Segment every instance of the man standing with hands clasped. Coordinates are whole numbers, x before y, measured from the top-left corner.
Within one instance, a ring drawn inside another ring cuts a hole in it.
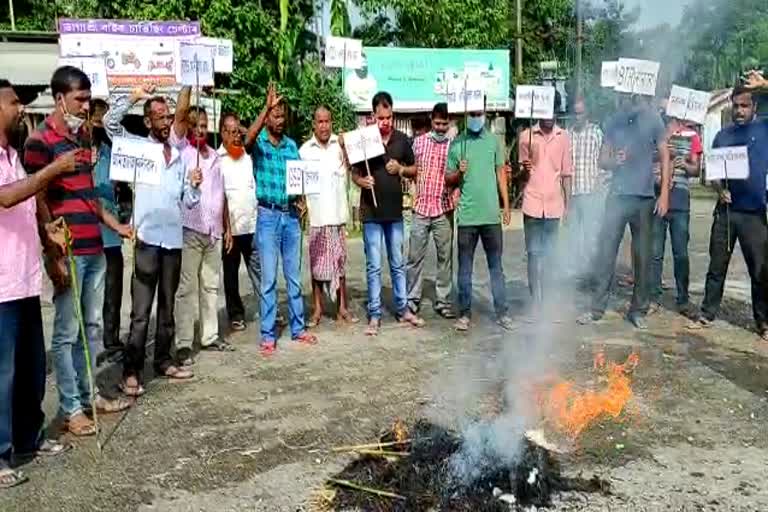
[[[766,265],[766,250],[768,246],[768,229],[766,225],[766,170],[768,166],[768,120],[755,120],[756,106],[753,89],[768,89],[768,82],[759,74],[753,71],[745,85],[734,89],[731,95],[733,124],[718,132],[713,142],[713,148],[747,146],[749,173],[747,179],[729,181],[726,188],[724,183],[717,181],[713,183],[719,197],[715,210],[710,239],[710,265],[706,276],[705,293],[699,320],[688,326],[693,330],[709,327],[718,313],[724,290],[725,281],[732,252],[738,239],[750,277],[753,314],[757,332],[764,341],[768,341],[768,269]]]
[[[187,86],[182,88],[177,101],[175,114],[171,114],[167,100],[160,96],[151,96],[153,87],[135,89],[129,97],[118,97],[104,118],[104,124],[110,137],[124,133],[120,122],[133,105],[144,98],[144,123],[149,132],[148,141],[163,145],[164,168],[160,169],[160,183],[156,185],[137,183],[135,193],[134,221],[136,226],[135,269],[132,279],[132,307],[129,340],[126,347],[123,368],[123,381],[120,386],[124,394],[134,397],[144,395],[143,372],[149,324],[153,301],[157,291],[157,321],[154,354],[154,367],[156,374],[170,380],[181,381],[193,378],[193,373],[183,367],[170,356],[175,336],[175,298],[180,279],[183,239],[182,208],[190,209],[199,202],[202,172],[198,167],[187,172],[181,153],[186,141],[191,89]]]
[[[265,357],[273,354],[277,347],[277,282],[278,258],[282,259],[283,272],[287,287],[291,338],[298,343],[306,345],[315,345],[318,338],[306,331],[300,273],[301,233],[298,197],[288,197],[286,186],[286,161],[300,159],[296,142],[285,135],[285,104],[270,83],[264,108],[257,119],[249,128],[246,136],[245,147],[252,150],[257,189],[258,208],[256,237],[260,252],[262,276],[261,287],[261,352]]]
[[[373,111],[385,149],[385,154],[369,160],[370,176],[363,161],[353,167],[353,180],[361,189],[360,207],[363,226],[368,294],[368,325],[364,334],[375,337],[379,330],[382,316],[381,305],[383,240],[385,245],[389,263],[396,312],[399,322],[409,324],[415,327],[423,327],[424,321],[409,310],[407,300],[405,267],[403,256],[402,178],[416,176],[414,155],[406,135],[394,128],[393,101],[389,92],[379,92],[373,97],[372,104]]]
[[[458,207],[458,290],[459,317],[454,327],[460,331],[468,331],[471,323],[472,275],[475,249],[480,239],[485,252],[490,276],[490,284],[497,321],[502,328],[511,330],[514,324],[507,314],[506,285],[502,264],[503,236],[499,213],[499,195],[501,195],[504,225],[508,225],[511,219],[504,154],[498,139],[485,128],[485,110],[469,112],[466,133],[458,136],[452,143],[449,149],[445,181],[449,187],[458,187],[461,191]]]

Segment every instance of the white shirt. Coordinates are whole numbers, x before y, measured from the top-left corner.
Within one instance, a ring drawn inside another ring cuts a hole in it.
[[[331,134],[327,144],[324,148],[314,136],[302,145],[299,151],[302,160],[312,160],[320,162],[319,167],[321,172],[320,183],[323,193],[307,195],[310,223],[310,227],[334,226],[346,224],[348,217],[348,212],[346,190],[347,171],[345,166],[341,147],[335,134]]]
[[[227,152],[223,146],[217,151],[221,157],[220,164],[228,206],[231,230],[233,236],[255,233],[257,209],[256,190],[255,179],[253,173],[253,165],[251,156],[246,153],[239,159],[235,161]]]

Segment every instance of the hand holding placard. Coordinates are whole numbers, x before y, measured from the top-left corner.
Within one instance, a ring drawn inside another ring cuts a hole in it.
[[[689,120],[699,124],[703,124],[705,120],[708,109],[711,96],[709,92],[695,90],[673,85],[667,105],[666,114],[679,119]]]
[[[347,155],[348,163],[353,164],[364,161],[368,178],[372,179],[368,159],[378,156],[384,155],[385,151],[378,126],[371,125],[366,127],[348,132],[343,135],[344,147]],[[370,190],[374,207],[378,207],[374,188],[371,185]]]
[[[520,85],[516,87],[515,114],[515,118],[542,119],[554,119],[555,88],[551,86],[542,86]]]
[[[322,193],[322,188],[320,168],[321,162],[313,160],[288,160],[286,163],[286,192],[288,196],[309,195],[319,194]]]
[[[149,140],[118,136],[113,138],[110,168],[110,180],[153,185],[159,185],[161,181],[161,172],[165,165],[164,149],[162,144],[154,143]]]
[[[448,80],[446,90],[446,99],[448,106],[449,113],[460,113],[484,111],[485,107],[485,99],[484,84],[483,80],[476,78],[462,78]]]
[[[722,180],[726,181],[731,180],[743,180],[749,178],[749,162],[748,149],[745,145],[732,147],[712,148],[706,155],[706,181]]]

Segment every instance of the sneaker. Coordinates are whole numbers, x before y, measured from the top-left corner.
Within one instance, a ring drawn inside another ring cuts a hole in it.
[[[499,326],[508,331],[514,330],[517,326],[515,322],[507,315],[503,315],[498,317],[496,321]]]
[[[455,322],[454,327],[457,331],[464,332],[468,331],[470,328],[470,319],[467,317],[462,316]]]
[[[644,316],[636,314],[627,315],[626,320],[630,322],[636,329],[643,330],[647,330],[648,326]]]

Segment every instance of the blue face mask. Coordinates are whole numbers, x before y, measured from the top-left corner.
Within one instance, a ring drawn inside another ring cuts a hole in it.
[[[485,115],[480,116],[472,116],[468,117],[467,124],[467,129],[475,133],[479,133],[483,129],[485,125]]]
[[[443,133],[439,133],[433,130],[430,133],[430,137],[436,142],[441,143],[439,142],[444,142],[448,139],[447,134]]]

